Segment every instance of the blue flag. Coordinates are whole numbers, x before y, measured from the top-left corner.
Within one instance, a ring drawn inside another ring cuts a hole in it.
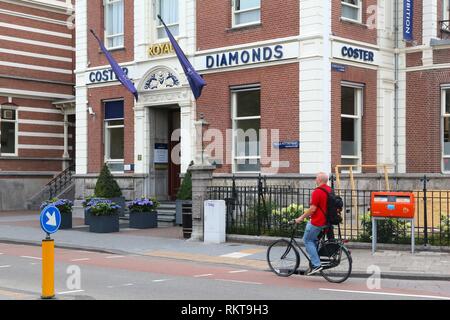
[[[173,47],[185,73],[195,98],[196,100],[201,96],[202,90],[206,83],[204,79],[198,74],[189,61],[175,39],[166,25],[159,14],[158,17],[164,26],[167,34]]]
[[[413,31],[414,15],[414,0],[404,0],[403,22],[403,28],[404,40],[407,41],[413,41],[414,39]]]
[[[111,67],[117,78],[127,90],[131,92],[135,97],[137,102],[138,100],[138,93],[133,83],[126,75],[123,70],[118,64],[107,49],[105,47],[101,40],[99,39],[92,29],[90,31],[97,40],[99,44],[101,49],[110,63]]]

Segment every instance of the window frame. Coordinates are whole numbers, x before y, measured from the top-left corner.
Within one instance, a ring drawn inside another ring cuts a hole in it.
[[[169,39],[167,35],[167,33],[165,33],[165,37],[160,38],[159,35],[159,30],[164,28],[164,26],[157,17],[158,13],[163,18],[160,12],[161,8],[160,4],[161,0],[154,0],[153,3],[153,7],[155,11],[155,13],[154,18],[156,23],[155,34],[156,43],[165,42]],[[171,31],[175,39],[180,36],[181,31],[180,16],[180,1],[178,0],[178,22],[176,23],[166,23],[166,24],[169,29],[174,26],[178,26],[178,34],[173,34],[172,29]]]
[[[104,8],[104,39],[105,47],[109,50],[116,50],[125,48],[125,1],[123,0],[103,0]],[[122,17],[123,21],[123,28],[122,33],[115,34],[109,35],[108,33],[109,17],[108,13],[109,5],[113,4],[116,2],[122,2],[123,6],[123,13]],[[118,46],[109,46],[109,41],[110,39],[119,38],[117,37],[122,37],[122,45]]]
[[[340,157],[342,165],[342,159],[357,160],[357,170],[353,170],[354,173],[362,173],[361,163],[362,165],[362,125],[364,105],[364,85],[355,83],[341,82],[341,94],[343,87],[350,88],[354,89],[356,94],[356,107],[355,111],[356,115],[342,114],[342,103],[341,105],[340,120],[342,124],[342,118],[348,119],[352,119],[356,120],[356,134],[355,138],[357,141],[357,155],[349,156],[351,155],[343,155],[341,150],[341,155]],[[342,125],[341,127],[341,135],[342,133]],[[343,172],[348,172],[344,170]],[[341,143],[342,145],[342,138]]]
[[[450,20],[450,1],[448,0],[442,0],[442,19],[443,21],[447,21]]]
[[[261,165],[261,140],[258,141],[259,146],[258,150],[259,156],[236,156],[237,138],[237,122],[245,120],[261,120],[261,108],[258,116],[252,116],[238,117],[237,114],[238,109],[237,100],[237,95],[241,92],[254,91],[258,91],[261,93],[261,85],[252,85],[250,86],[244,86],[234,87],[230,88],[231,92],[232,126],[232,173],[243,174],[257,174],[261,172],[261,170],[257,171],[238,171],[238,167],[237,160],[259,160]]]
[[[8,106],[1,106],[0,104],[0,136],[1,134],[1,126],[2,122],[9,123],[13,123],[15,124],[14,129],[15,138],[14,145],[14,153],[2,153],[1,150],[1,139],[0,142],[0,156],[5,157],[17,157],[18,155],[18,116],[19,112],[18,111],[18,107],[6,105]],[[15,120],[8,120],[2,119],[1,114],[3,110],[11,110],[15,112]]]
[[[441,172],[444,174],[450,174],[450,170],[445,170],[445,162],[444,164],[445,159],[449,159],[450,161],[450,154],[446,155],[445,152],[444,130],[445,123],[444,123],[446,118],[450,118],[450,113],[446,113],[446,91],[450,91],[450,85],[446,85],[448,86],[443,86],[441,89],[441,143]]]
[[[232,7],[232,28],[238,28],[255,25],[261,24],[261,1],[259,7],[254,7],[246,9],[236,10],[237,2],[239,0],[233,0],[231,1]],[[260,12],[260,17],[258,21],[244,23],[238,24],[236,22],[236,15],[243,13],[252,12],[252,11],[256,11],[259,10]]]
[[[116,118],[112,119],[104,119],[104,162],[108,164],[112,163],[125,165],[124,159],[111,159],[110,156],[111,151],[110,147],[111,137],[110,133],[110,129],[114,129],[121,128],[125,131],[125,118]],[[122,101],[125,109],[125,101],[122,99],[118,99],[114,100],[105,100],[102,102],[104,107],[107,102]],[[109,125],[108,123],[113,121],[123,121],[123,124],[119,125]],[[112,173],[124,173],[125,170],[117,171],[111,170]],[[125,156],[125,148],[124,151],[124,158]],[[125,133],[123,138],[125,139]],[[124,148],[125,146],[125,141],[124,142]]]
[[[358,5],[354,5],[346,2],[343,0],[341,0],[341,20],[362,24],[362,8],[363,10],[362,0],[355,0],[358,1]],[[345,6],[359,10],[358,11],[358,16],[357,20],[347,17],[343,16],[344,10],[343,11],[343,6]]]

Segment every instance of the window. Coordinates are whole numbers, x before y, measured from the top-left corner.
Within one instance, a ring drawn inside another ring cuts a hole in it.
[[[441,0],[442,2],[442,11],[443,9],[442,16],[442,20],[447,21],[445,20],[450,20],[449,12],[450,10],[449,4],[449,0]]]
[[[260,23],[261,11],[261,0],[232,0],[233,5],[232,9],[233,21],[233,26],[242,26]]]
[[[112,172],[124,172],[124,114],[123,101],[111,101],[105,103],[105,161]]]
[[[157,11],[161,16],[161,17],[167,26],[174,37],[179,35],[179,0],[156,0],[158,6]],[[161,22],[157,19],[158,20],[157,33],[158,39],[162,39],[167,38],[167,34]]]
[[[342,18],[362,23],[362,0],[341,0],[342,13],[341,14]]]
[[[363,101],[362,97],[363,93],[362,88],[358,87],[342,86],[341,89],[341,165],[360,165],[361,161],[361,117]]]
[[[0,155],[17,155],[17,141],[16,143],[17,135],[17,129],[16,110],[3,108],[1,110],[0,125]]]
[[[105,12],[105,29],[106,45],[108,49],[115,48],[120,48],[124,46],[124,0],[104,0]]]
[[[232,90],[233,127],[233,138],[234,161],[233,172],[260,172],[260,139],[259,135],[260,127],[260,88],[251,88]]]
[[[443,101],[443,131],[442,129],[443,135],[443,148],[442,152],[443,156],[443,171],[450,174],[450,89],[446,89],[442,91]]]

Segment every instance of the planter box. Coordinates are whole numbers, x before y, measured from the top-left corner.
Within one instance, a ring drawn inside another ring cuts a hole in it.
[[[118,197],[116,198],[112,198],[108,199],[120,206],[120,210],[119,208],[118,213],[120,217],[124,217],[125,215],[125,210],[126,202],[124,197]]]
[[[148,212],[136,212],[130,211],[129,218],[129,228],[142,229],[157,228],[158,225],[157,220],[157,213],[156,211]]]
[[[183,235],[185,239],[189,239],[191,237],[192,231],[192,201],[188,200],[183,200],[182,203],[182,217]]]
[[[72,227],[72,212],[68,213],[61,213],[61,222],[59,230],[60,229],[71,229]]]
[[[89,231],[95,233],[106,233],[119,232],[119,216],[117,213],[116,215],[102,216],[97,216],[91,215],[90,220],[90,225]]]
[[[85,225],[89,225],[90,223],[91,214],[90,213],[90,209],[85,208],[84,211],[84,223]]]

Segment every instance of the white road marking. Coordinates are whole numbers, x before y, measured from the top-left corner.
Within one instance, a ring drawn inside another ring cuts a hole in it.
[[[162,282],[169,281],[172,279],[161,279],[157,280],[153,280],[152,282]]]
[[[131,283],[126,284],[122,285],[126,287],[127,286],[132,286],[135,284]]]
[[[84,290],[72,290],[74,291],[68,291],[62,292],[56,293],[60,295],[75,293],[84,292]]]
[[[195,278],[206,277],[212,276],[214,274],[203,274],[201,275],[196,275],[194,276]]]
[[[225,279],[216,279],[214,280],[221,281],[230,282],[246,284],[260,285],[264,284],[262,283],[246,281],[233,280]]]
[[[237,259],[252,255],[252,254],[245,253],[239,252],[233,252],[233,253],[222,255],[219,257],[228,258],[235,258]]]
[[[78,258],[80,259],[75,259],[71,260],[72,262],[83,261],[87,261],[91,259],[89,258]]]
[[[407,297],[424,298],[437,299],[446,300],[450,300],[450,297],[437,296],[419,295],[406,294],[394,293],[385,292],[369,291],[359,291],[347,290],[331,289],[321,288],[318,290],[340,292],[353,293],[367,294],[382,295],[400,296]]]
[[[107,259],[113,259],[122,258],[126,258],[124,256],[116,255],[114,256],[108,256],[104,258]]]
[[[10,265],[2,265],[4,266],[0,266],[0,268],[9,268],[12,266]]]
[[[236,273],[241,273],[248,272],[248,270],[236,270],[234,271],[230,271],[228,272],[233,274]]]
[[[37,260],[41,260],[43,259],[39,257],[27,256],[21,256],[21,258],[33,259]]]

